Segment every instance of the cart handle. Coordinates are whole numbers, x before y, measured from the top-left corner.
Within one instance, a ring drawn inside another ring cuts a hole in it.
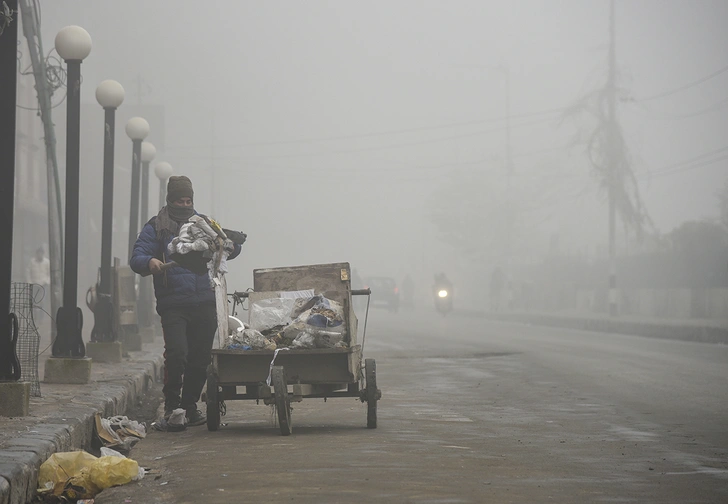
[[[371,289],[367,288],[365,289],[359,289],[353,290],[351,291],[351,295],[367,295],[367,296],[371,294]],[[236,290],[233,294],[234,296],[242,298],[248,298],[250,293],[249,291],[241,292]]]

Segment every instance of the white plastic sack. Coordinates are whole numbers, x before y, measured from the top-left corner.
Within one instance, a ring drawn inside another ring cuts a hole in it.
[[[250,327],[258,331],[263,332],[277,326],[284,326],[291,323],[291,312],[296,299],[288,298],[271,298],[256,301],[250,305]]]

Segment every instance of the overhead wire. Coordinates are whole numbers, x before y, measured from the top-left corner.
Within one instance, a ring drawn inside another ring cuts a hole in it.
[[[679,162],[668,165],[654,172],[644,174],[637,176],[638,180],[645,180],[670,175],[681,172],[699,168],[713,164],[722,160],[728,158],[728,146],[710,151]]]
[[[509,116],[499,116],[499,117],[455,123],[384,131],[368,133],[312,138],[293,140],[270,141],[262,142],[250,142],[238,144],[228,144],[216,145],[216,148],[237,148],[257,146],[295,144],[320,142],[374,137],[405,133],[409,133],[442,129],[464,126],[469,126],[487,123],[506,121]],[[555,108],[541,111],[519,114],[514,114],[510,116],[510,120],[519,119],[524,119],[546,115],[554,115],[564,112],[567,108]],[[171,151],[185,149],[198,149],[209,148],[209,145],[185,146],[171,147],[167,150]]]
[[[286,171],[286,177],[308,177],[316,173],[326,173],[332,176],[341,175],[365,175],[373,173],[392,173],[392,174],[417,171],[444,170],[441,175],[449,175],[451,171],[443,169],[469,166],[492,165],[492,170],[503,169],[502,160],[492,156],[470,161],[446,162],[434,164],[420,164],[391,167],[372,167],[349,169],[335,169],[322,167],[308,168],[304,169],[296,166],[279,166],[260,164],[248,166],[247,170],[266,170],[267,172],[261,178],[272,177],[279,177],[282,171]],[[535,155],[567,149],[569,145],[565,145],[512,155],[513,160]],[[218,170],[225,170],[230,168],[223,166],[217,166]]]
[[[695,117],[719,111],[728,104],[728,97],[706,108],[693,112],[681,114],[672,114],[656,115],[650,109],[637,102],[638,110],[645,112],[644,116],[652,120],[677,120]]]
[[[705,160],[701,162],[686,166],[670,170],[660,171],[656,173],[652,174],[648,176],[638,177],[638,178],[643,180],[647,178],[657,178],[676,174],[677,173],[688,171],[712,165],[716,163],[724,160],[728,160],[728,154],[727,154],[711,159]]]
[[[657,94],[646,98],[636,99],[634,101],[642,102],[649,101],[669,96],[688,89],[708,81],[727,71],[728,71],[728,66],[725,66],[712,73],[695,81],[689,83],[674,89]]]
[[[53,54],[56,48],[52,48],[45,57],[46,73],[45,77],[47,82],[50,87],[50,93],[51,97],[56,90],[62,87],[66,87],[66,72],[63,68],[61,60]],[[33,21],[35,24],[36,37],[33,38],[33,43],[38,54],[42,58],[40,47],[41,19],[41,6],[39,0],[33,0],[32,11],[33,9]],[[32,62],[24,70],[20,70],[21,75],[35,75]],[[41,111],[41,107],[28,107],[16,104],[16,108],[37,112]],[[60,101],[49,108],[55,109],[66,101],[67,91]],[[29,39],[28,44],[32,43]]]
[[[324,151],[309,153],[285,154],[278,155],[256,156],[216,156],[215,159],[224,160],[236,160],[240,161],[245,160],[249,161],[254,160],[277,159],[322,156],[338,154],[347,154],[351,153],[377,151],[402,148],[413,146],[430,144],[471,137],[484,135],[504,131],[509,127],[504,126],[494,129],[464,134],[413,142],[407,142],[380,146]],[[510,126],[511,128],[534,125],[548,122],[552,119],[548,118]],[[184,159],[209,159],[209,155],[205,156],[184,156]]]

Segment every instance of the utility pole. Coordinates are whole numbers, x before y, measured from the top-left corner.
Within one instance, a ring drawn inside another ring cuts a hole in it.
[[[505,203],[505,215],[506,227],[505,231],[504,260],[505,266],[509,268],[511,264],[514,219],[513,212],[512,182],[513,170],[511,139],[511,115],[510,92],[510,71],[508,66],[502,64],[498,67],[503,73],[504,77],[505,95],[505,117],[506,121],[505,136],[505,158],[506,180]]]
[[[0,381],[18,381],[21,376],[21,369],[16,350],[18,338],[18,320],[15,314],[11,312],[12,260],[12,244],[14,213],[15,181],[15,162],[17,75],[17,44],[18,24],[17,1],[2,2],[5,9],[0,13],[0,68],[6,77],[0,80],[0,130],[4,132],[0,137],[0,224],[7,237],[0,246],[0,329]]]
[[[608,221],[609,225],[609,288],[608,295],[610,316],[616,317],[618,313],[617,296],[616,234],[616,196],[619,179],[617,156],[616,133],[616,71],[615,0],[610,0],[610,35],[608,80],[606,89],[607,111],[607,147],[608,173],[609,181],[608,185],[609,215]]]
[[[504,65],[503,69],[505,77],[505,95],[506,117],[506,135],[505,156],[507,176],[506,204],[507,218],[507,238],[506,247],[507,260],[510,265],[512,250],[513,218],[512,195],[512,184],[513,166],[511,144],[511,117],[510,94],[510,71],[508,67]]]
[[[510,72],[508,67],[504,67],[505,81],[505,96],[506,118],[506,142],[505,149],[507,176],[507,185],[509,192],[511,187],[511,179],[513,172],[512,152],[511,145],[511,117],[510,94]]]
[[[51,96],[53,91],[48,88],[46,61],[43,57],[43,48],[35,10],[28,4],[28,0],[19,0],[23,30],[27,43],[33,71],[41,119],[43,123],[47,173],[48,225],[49,241],[49,256],[51,276],[50,295],[51,313],[55,315],[62,304],[63,277],[62,277],[64,260],[63,255],[63,229],[60,192],[60,185],[56,152],[56,139],[52,116]],[[57,326],[52,317],[52,340],[55,340]]]

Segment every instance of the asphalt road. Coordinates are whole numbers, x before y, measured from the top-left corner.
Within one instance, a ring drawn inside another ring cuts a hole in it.
[[[247,401],[228,401],[224,427],[209,433],[204,425],[179,433],[152,432],[132,450],[131,456],[153,472],[141,481],[102,492],[96,503],[197,503],[266,502],[331,503],[345,502],[496,503],[726,503],[728,498],[728,346],[524,326],[428,313],[390,313],[371,311],[363,354],[377,360],[378,384],[383,396],[379,404],[379,428],[366,430],[366,405],[351,398],[294,402],[292,436],[281,437],[270,407]]]

